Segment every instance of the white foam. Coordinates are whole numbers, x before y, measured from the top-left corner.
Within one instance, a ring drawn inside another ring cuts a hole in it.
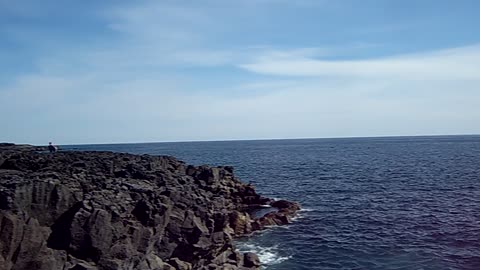
[[[303,212],[299,211],[292,219],[291,217],[291,222],[296,222],[300,220],[305,218],[305,217],[309,216],[307,212],[312,212],[310,211],[305,211]]]
[[[295,217],[291,218],[291,222],[295,222],[299,220],[304,218],[305,216],[301,214],[297,214]]]
[[[283,226],[278,226],[278,229],[283,229],[288,230],[292,227],[289,225],[281,225]]]
[[[278,247],[277,245],[270,247],[264,247],[252,244],[246,243],[244,243],[239,245],[239,251],[244,252],[252,252],[258,255],[259,258],[262,265],[272,265],[280,263],[287,260],[291,258],[291,256],[280,256],[278,252]]]
[[[292,222],[295,222],[301,219],[305,218],[306,214],[306,213],[316,211],[316,209],[306,208],[302,208],[304,209],[300,209],[297,213],[296,216],[291,219]]]

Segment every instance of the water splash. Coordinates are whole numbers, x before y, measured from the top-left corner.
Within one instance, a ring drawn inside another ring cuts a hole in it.
[[[291,258],[291,256],[281,256],[278,249],[278,245],[267,247],[262,246],[250,243],[240,243],[237,247],[240,252],[252,252],[258,255],[259,259],[263,266],[275,265],[283,262]]]

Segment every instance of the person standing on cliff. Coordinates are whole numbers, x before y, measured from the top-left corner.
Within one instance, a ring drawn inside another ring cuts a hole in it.
[[[52,144],[52,142],[49,142],[48,149],[50,153],[58,152],[57,151],[57,147]]]

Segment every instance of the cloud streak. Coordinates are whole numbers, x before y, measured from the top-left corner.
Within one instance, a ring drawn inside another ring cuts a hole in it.
[[[450,49],[411,55],[404,55],[377,59],[357,60],[318,60],[314,58],[306,56],[290,55],[283,55],[282,57],[270,56],[262,56],[252,63],[240,65],[240,67],[249,71],[262,74],[282,76],[292,76],[315,77],[325,76],[342,77],[367,78],[393,78],[409,80],[480,80],[480,45]]]

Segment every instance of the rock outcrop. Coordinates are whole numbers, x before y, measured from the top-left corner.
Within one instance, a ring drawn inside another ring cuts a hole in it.
[[[45,153],[43,148],[1,144],[0,149],[0,270],[38,269],[43,270],[77,270],[156,269],[258,269],[261,263],[253,253],[241,254],[235,249],[233,238],[250,233],[270,225],[281,225],[289,222],[299,208],[298,204],[285,201],[273,201],[257,194],[253,186],[247,185],[235,178],[232,167],[190,166],[171,157],[104,152],[69,152]],[[251,211],[266,203],[279,210],[257,218],[250,217]]]

